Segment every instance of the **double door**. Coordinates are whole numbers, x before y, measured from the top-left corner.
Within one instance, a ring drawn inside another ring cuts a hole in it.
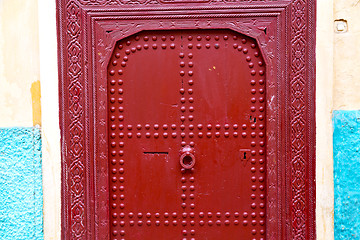
[[[173,31],[144,31],[117,42],[108,65],[108,126],[109,205],[109,217],[110,235],[112,239],[140,239],[144,240],[163,239],[265,239],[266,170],[265,113],[265,64],[256,41],[251,38],[229,30],[175,30]]]

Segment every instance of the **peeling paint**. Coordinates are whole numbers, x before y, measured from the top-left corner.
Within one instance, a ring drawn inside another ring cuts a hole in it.
[[[41,93],[40,80],[33,82],[30,89],[31,93],[32,103],[32,108],[33,122],[33,126],[40,125],[41,125]]]

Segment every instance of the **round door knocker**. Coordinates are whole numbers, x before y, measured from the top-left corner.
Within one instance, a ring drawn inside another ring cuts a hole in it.
[[[189,169],[193,168],[195,164],[195,160],[194,151],[190,146],[186,146],[184,147],[183,147],[180,153],[180,165],[185,169]]]

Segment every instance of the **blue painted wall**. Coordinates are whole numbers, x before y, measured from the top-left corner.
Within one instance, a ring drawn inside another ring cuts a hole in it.
[[[339,240],[360,239],[360,152],[360,111],[334,111],[333,116],[333,120],[334,132],[333,136],[334,164],[334,191],[335,199],[334,206],[335,236],[335,240]]]
[[[41,147],[41,137],[39,128],[0,128],[0,240],[11,239],[23,239],[43,239],[43,215],[42,210],[43,206],[42,193]]]

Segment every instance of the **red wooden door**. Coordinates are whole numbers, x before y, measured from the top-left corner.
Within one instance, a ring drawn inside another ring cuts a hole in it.
[[[90,240],[97,239],[227,239],[266,239],[270,240],[297,239],[315,239],[315,5],[316,0],[235,0],[229,1],[207,0],[57,0],[58,22],[60,120],[62,151],[62,239]]]
[[[230,30],[176,30],[174,31],[144,31],[117,42],[108,66],[108,121],[109,165],[110,233],[112,239],[265,239],[265,177],[266,173],[265,140],[265,64],[255,40]]]

